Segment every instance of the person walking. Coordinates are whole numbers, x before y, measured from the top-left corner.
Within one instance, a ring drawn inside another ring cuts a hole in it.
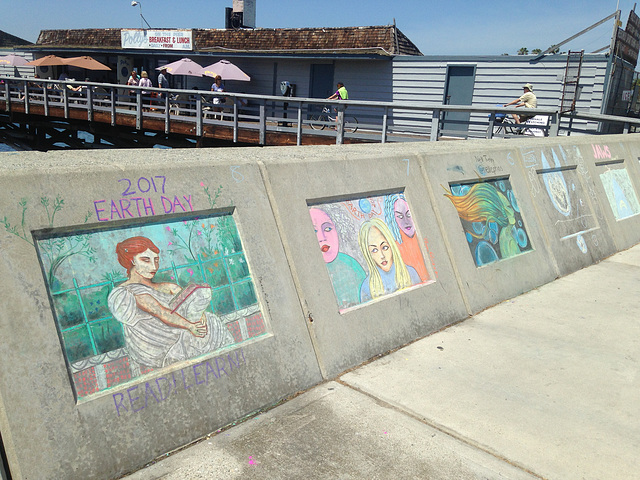
[[[140,78],[138,76],[136,69],[133,69],[130,76],[127,81],[127,85],[132,86],[138,86]],[[136,91],[134,90],[129,90],[129,94],[130,96],[134,96],[136,95]]]
[[[160,88],[167,89],[169,88],[169,84],[168,80],[166,76],[167,72],[166,68],[162,68],[158,77],[158,87]],[[158,94],[158,98],[161,99],[166,95],[166,93],[160,92]]]
[[[517,109],[519,107],[532,108],[537,108],[537,98],[533,92],[533,88],[532,84],[528,83],[523,86],[524,92],[522,96],[502,106],[507,107],[515,104]],[[528,119],[533,118],[534,115],[522,115],[512,114],[513,117],[516,124],[525,123]]]
[[[152,87],[152,83],[150,79],[148,78],[148,74],[146,71],[142,71],[141,74],[141,78],[139,82],[139,86],[142,87]],[[149,102],[150,105],[150,98],[151,92],[147,90],[143,90],[142,92],[143,102],[145,103]]]
[[[222,79],[220,75],[216,75],[214,79],[214,83],[212,84],[211,91],[214,92],[224,92],[225,90],[224,86],[222,83]],[[224,110],[218,105],[220,105],[226,102],[226,98],[219,96],[213,96],[213,105],[214,103],[213,112],[221,112]],[[220,118],[223,119],[223,115],[221,113]]]

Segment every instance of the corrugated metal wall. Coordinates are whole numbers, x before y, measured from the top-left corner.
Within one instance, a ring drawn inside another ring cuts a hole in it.
[[[447,71],[447,67],[453,65],[462,65],[475,66],[476,70],[473,99],[473,106],[490,106],[507,103],[523,94],[522,86],[525,82],[533,84],[539,107],[558,107],[562,96],[563,80],[566,64],[566,55],[546,56],[538,62],[532,62],[533,56],[457,57],[396,57],[393,62],[393,101],[399,101],[423,103],[443,103]],[[591,113],[601,113],[608,58],[600,54],[585,54],[582,66],[580,84],[582,90],[577,105],[578,111]],[[471,115],[471,121],[480,121],[485,125],[471,126],[469,132],[473,136],[483,135],[486,129],[486,115]]]

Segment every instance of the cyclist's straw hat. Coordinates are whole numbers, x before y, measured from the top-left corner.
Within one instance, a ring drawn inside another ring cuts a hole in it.
[[[533,91],[533,85],[529,83],[528,83],[524,85],[523,84],[523,88],[526,88],[530,90],[531,91]]]

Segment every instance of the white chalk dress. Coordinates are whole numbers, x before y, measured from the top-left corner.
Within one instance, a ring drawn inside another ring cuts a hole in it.
[[[226,327],[214,313],[205,312],[207,324],[207,334],[201,338],[196,337],[187,330],[165,324],[158,318],[138,307],[136,300],[137,295],[150,295],[165,307],[170,308],[169,304],[174,296],[139,283],[117,286],[108,296],[108,307],[115,318],[123,324],[126,346],[132,360],[141,365],[158,368],[214,351],[233,342],[233,338]],[[191,322],[197,322],[211,300],[211,288],[204,288],[196,291],[190,296],[189,303],[185,302],[177,312]]]

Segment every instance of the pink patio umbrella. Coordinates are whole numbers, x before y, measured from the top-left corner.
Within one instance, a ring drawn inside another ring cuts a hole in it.
[[[220,60],[220,61],[208,66],[204,67],[204,75],[213,77],[220,75],[223,80],[228,80],[249,81],[251,80],[250,76],[245,73],[238,67],[232,63],[226,60]]]
[[[159,71],[166,68],[168,74],[175,75],[183,75],[200,77],[204,74],[204,70],[202,66],[188,58],[182,58],[182,59],[160,67],[155,68]]]
[[[28,62],[24,57],[12,54],[0,57],[0,65],[9,66],[14,66],[14,67],[26,65]]]

